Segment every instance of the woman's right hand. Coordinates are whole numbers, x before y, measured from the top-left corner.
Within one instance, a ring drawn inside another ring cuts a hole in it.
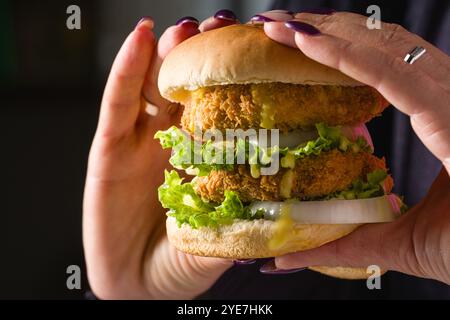
[[[400,111],[410,116],[412,127],[419,138],[429,150],[443,163],[444,167],[426,196],[422,201],[394,222],[379,224],[366,224],[347,236],[314,249],[304,251],[276,258],[275,265],[280,269],[289,269],[313,266],[329,266],[362,267],[375,264],[386,270],[394,270],[421,277],[430,278],[450,284],[450,135],[450,57],[423,39],[398,25],[382,23],[380,30],[369,30],[366,25],[367,17],[347,12],[339,12],[331,14],[314,14],[302,12],[297,14],[286,23],[286,16],[271,17],[278,22],[265,23],[264,27],[267,35],[276,41],[300,50],[308,57],[330,67],[337,69],[351,77],[376,89]],[[406,63],[403,59],[406,53],[416,46],[422,46],[428,51],[412,65]]]
[[[301,50],[306,56],[323,64],[339,70],[351,77],[376,89],[400,111],[410,116],[412,127],[419,138],[424,144],[443,164],[450,175],[450,57],[420,37],[395,24],[381,23],[380,29],[368,30],[367,25],[367,17],[347,12],[340,12],[324,14],[314,14],[303,12],[289,18],[284,14],[262,13],[261,15],[270,14],[274,22],[264,23],[265,33],[274,40]],[[405,63],[402,59],[416,46],[424,47],[427,51],[419,60],[412,65]],[[287,28],[285,23],[288,19],[291,27]]]
[[[232,24],[237,22],[233,13],[223,10],[199,25],[195,19],[189,18],[180,19],[177,24],[167,29],[157,44],[153,32],[153,21],[148,18],[143,19],[125,41],[115,60],[103,95],[98,126],[90,152],[83,204],[83,238],[89,282],[96,296],[100,298],[141,299],[186,299],[193,298],[209,288],[232,264],[231,260],[197,257],[177,251],[168,241],[165,229],[165,212],[157,199],[157,187],[163,183],[163,173],[168,164],[169,156],[153,138],[156,131],[169,127],[180,122],[180,110],[160,96],[156,85],[160,64],[169,51],[179,43],[199,32]],[[145,100],[155,105],[149,108]],[[146,107],[153,115],[145,112]]]

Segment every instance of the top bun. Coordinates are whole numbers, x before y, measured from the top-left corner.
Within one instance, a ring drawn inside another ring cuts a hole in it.
[[[321,64],[305,56],[300,50],[280,44],[267,37],[261,27],[254,25],[244,25],[240,24],[225,27],[201,33],[186,40],[174,48],[164,60],[160,70],[158,84],[162,96],[173,102],[181,102],[188,91],[195,90],[201,87],[217,85],[256,83],[278,82],[295,84],[357,86],[364,85],[334,69]]]

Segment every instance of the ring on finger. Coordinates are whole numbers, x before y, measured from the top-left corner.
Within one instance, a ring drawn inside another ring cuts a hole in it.
[[[150,102],[150,101],[146,99],[144,95],[142,95],[142,100],[144,104],[145,108],[144,109],[147,114],[151,116],[157,116],[159,112],[159,108],[154,104]]]
[[[417,46],[407,54],[404,59],[405,62],[412,65],[415,62],[426,53],[426,49],[425,48],[420,46]]]
[[[151,102],[143,95],[142,96],[142,100],[145,106],[144,110],[148,115],[153,116],[157,116],[160,110],[160,107]],[[179,103],[173,102],[169,102],[164,108],[166,109],[168,114],[171,115],[177,113],[181,105]]]

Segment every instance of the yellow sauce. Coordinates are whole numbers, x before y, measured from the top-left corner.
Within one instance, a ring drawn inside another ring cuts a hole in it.
[[[275,124],[275,115],[274,108],[272,104],[264,103],[262,106],[261,117],[261,121],[260,125],[261,127],[266,129],[270,129],[274,128]]]
[[[182,104],[185,104],[190,98],[191,100],[192,92],[187,90],[181,89],[183,90],[178,90],[178,91],[172,94],[172,99]]]
[[[279,193],[280,191],[280,196],[286,199],[287,199],[291,198],[291,194],[294,182],[294,172],[291,170],[289,170],[284,173],[280,183],[280,188]]]
[[[252,177],[256,179],[260,177],[260,168],[255,164],[251,164],[250,167],[250,172]]]
[[[276,107],[274,102],[272,98],[268,95],[266,95],[264,91],[257,85],[253,85],[251,89],[252,98],[255,104],[261,106],[260,121],[260,127],[267,129],[272,129],[275,127],[275,123]]]
[[[286,168],[288,168],[293,169],[295,166],[295,157],[292,153],[288,152],[281,160],[281,167]]]
[[[201,87],[203,88],[196,89],[198,90],[191,91],[191,96],[192,102],[194,102],[198,100],[203,99],[205,95],[206,89],[206,88]]]
[[[291,203],[286,203],[282,205],[280,215],[274,226],[274,232],[271,239],[269,241],[268,245],[270,250],[275,250],[281,247],[288,241],[293,229],[294,223],[291,217]]]

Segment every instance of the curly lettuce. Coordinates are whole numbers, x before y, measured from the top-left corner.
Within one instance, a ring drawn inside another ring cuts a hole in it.
[[[160,141],[163,148],[172,148],[172,154],[169,162],[177,169],[194,170],[195,174],[199,176],[203,176],[208,175],[211,170],[233,170],[235,164],[242,164],[246,163],[251,164],[256,173],[260,167],[268,166],[276,158],[281,157],[281,166],[286,168],[295,166],[295,161],[306,156],[317,155],[323,152],[336,148],[342,151],[350,150],[354,152],[365,151],[370,151],[370,148],[365,140],[361,137],[352,143],[343,133],[341,127],[331,127],[319,122],[316,126],[318,138],[304,143],[295,148],[281,148],[278,146],[274,146],[266,148],[258,145],[257,142],[250,139],[237,138],[236,141],[230,142],[225,141],[215,142],[211,140],[203,143],[193,139],[186,133],[180,129],[174,126],[164,131],[158,131],[154,137]]]
[[[176,171],[173,170],[169,172],[165,170],[165,182],[158,189],[158,194],[159,200],[164,208],[169,209],[168,215],[176,218],[177,222],[180,227],[182,223],[187,223],[194,228],[198,228],[203,226],[216,227],[219,225],[231,224],[234,219],[241,219],[250,220],[262,218],[263,215],[260,211],[253,214],[243,204],[235,192],[231,191],[225,191],[225,200],[220,204],[214,204],[205,201],[195,193],[192,183],[184,183]]]
[[[196,194],[192,182],[183,183],[183,179],[173,170],[169,172],[165,170],[165,182],[158,189],[158,194],[159,200],[164,208],[169,209],[168,214],[176,219],[178,226],[186,223],[194,228],[207,227],[216,227],[220,225],[227,225],[232,224],[235,219],[251,220],[264,218],[264,210],[259,210],[252,213],[248,206],[244,205],[235,192],[228,190],[224,193],[225,198],[222,203],[218,204],[205,201],[200,196]],[[320,200],[339,199],[345,200],[362,199],[382,196],[386,193],[383,188],[383,184],[387,176],[386,172],[382,170],[376,170],[366,176],[366,181],[359,179],[355,180],[349,189],[331,194]],[[402,213],[406,208],[402,202]]]
[[[232,170],[234,166],[231,164],[226,164],[226,161],[217,161],[214,153],[215,149],[212,148],[212,141],[203,144],[200,142],[193,139],[186,133],[180,129],[174,126],[164,131],[158,131],[153,138],[161,140],[160,141],[161,146],[165,149],[172,148],[172,153],[169,161],[174,168],[186,170],[188,169],[195,170],[197,175],[202,176],[207,176],[211,170]],[[230,150],[226,150],[225,155]]]
[[[379,169],[367,174],[366,181],[359,179],[353,181],[352,185],[349,189],[335,193],[328,198],[335,198],[348,200],[357,199],[364,199],[382,196],[385,194],[384,186],[384,182],[387,177],[386,171]]]

